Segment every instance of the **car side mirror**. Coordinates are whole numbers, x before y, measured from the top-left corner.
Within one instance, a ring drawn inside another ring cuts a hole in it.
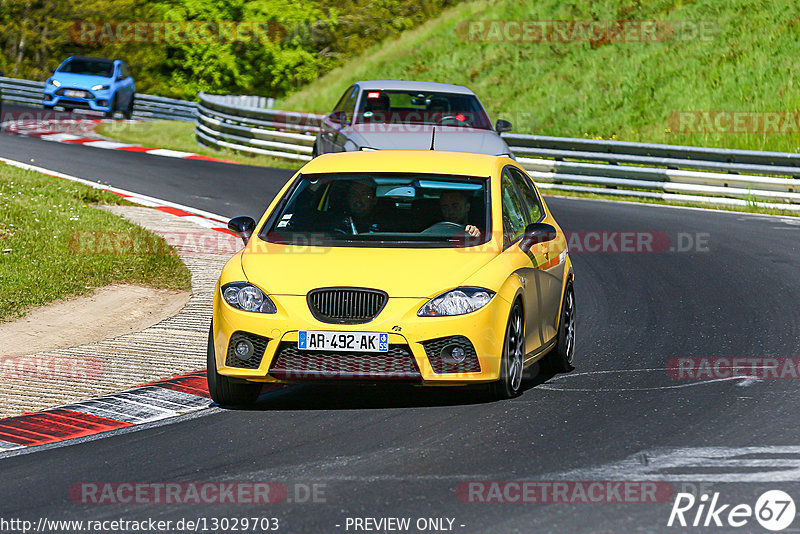
[[[512,130],[512,124],[508,121],[502,119],[498,119],[496,123],[495,128],[498,133],[509,132]]]
[[[557,231],[554,226],[544,223],[532,223],[526,227],[524,234],[520,242],[519,246],[522,251],[527,253],[533,245],[547,242],[555,240],[557,237]]]
[[[346,112],[339,110],[341,111],[335,111],[329,114],[329,120],[335,123],[342,124],[346,123]]]
[[[247,216],[239,216],[230,220],[228,224],[228,229],[241,238],[246,246],[255,228],[256,224],[255,220]]]

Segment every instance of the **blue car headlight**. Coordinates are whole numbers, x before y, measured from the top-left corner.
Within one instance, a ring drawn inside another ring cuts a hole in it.
[[[52,85],[56,87],[60,87],[61,85],[61,84],[58,80],[52,79],[48,80],[49,84]]]
[[[91,88],[92,91],[101,91],[108,90],[110,86],[109,85],[105,85],[99,84],[92,87]]]
[[[484,288],[474,287],[461,287],[448,291],[432,299],[423,305],[416,314],[421,317],[453,316],[466,314],[480,309],[490,302],[496,292]]]
[[[250,312],[264,313],[273,314],[277,312],[277,308],[270,298],[259,288],[249,283],[243,282],[233,282],[222,286],[221,290],[223,298],[228,304],[237,309]]]

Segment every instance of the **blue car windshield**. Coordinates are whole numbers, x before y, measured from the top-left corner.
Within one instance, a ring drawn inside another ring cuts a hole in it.
[[[486,242],[489,236],[491,215],[488,178],[423,174],[385,173],[310,174],[300,177],[271,215],[259,235],[265,241],[289,244],[296,243],[344,246],[409,246],[464,247]]]
[[[110,62],[85,59],[72,59],[59,68],[58,72],[84,75],[88,75],[106,77],[110,77],[113,75],[114,65]]]

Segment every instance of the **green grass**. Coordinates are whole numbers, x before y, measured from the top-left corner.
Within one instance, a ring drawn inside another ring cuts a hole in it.
[[[68,297],[86,294],[94,288],[114,283],[128,283],[160,288],[184,290],[190,288],[190,273],[178,256],[163,239],[113,214],[96,208],[95,204],[119,204],[124,203],[117,195],[64,180],[0,164],[0,284],[0,322],[12,320],[21,316],[31,308]],[[136,244],[133,248],[123,248],[126,242]]]
[[[116,122],[99,124],[96,132],[104,136],[125,143],[137,144],[148,147],[190,152],[218,158],[231,160],[250,165],[296,169],[302,166],[302,162],[261,155],[251,155],[226,149],[218,150],[198,144],[195,137],[194,122],[162,120],[133,123]]]
[[[418,28],[380,44],[275,105],[279,108],[301,111],[329,112],[349,83],[362,79],[407,79],[454,83],[468,86],[477,93],[494,119],[505,118],[514,122],[514,132],[571,137],[586,137],[672,144],[800,152],[800,132],[780,134],[740,133],[677,133],[669,117],[680,111],[795,111],[800,109],[800,80],[794,80],[800,49],[800,25],[795,2],[788,0],[656,0],[645,2],[625,0],[583,2],[497,0],[472,2],[456,6]],[[711,29],[698,38],[671,39],[660,42],[613,42],[594,46],[587,42],[477,42],[467,40],[459,29],[469,20],[579,21],[598,20],[708,21]]]

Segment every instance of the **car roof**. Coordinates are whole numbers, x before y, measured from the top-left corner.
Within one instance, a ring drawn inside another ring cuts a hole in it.
[[[72,59],[93,61],[101,63],[113,63],[119,60],[113,60],[105,58],[92,57],[88,56],[72,56],[66,59],[72,60]]]
[[[463,86],[442,83],[414,81],[392,80],[369,80],[356,82],[363,90],[395,90],[429,92],[445,92],[449,93],[474,95],[473,91]]]
[[[319,156],[305,165],[301,171],[305,174],[329,173],[340,172],[399,172],[472,176],[492,176],[500,159],[513,163],[509,157],[464,152],[408,150],[380,150],[378,151],[359,151],[332,153]]]

